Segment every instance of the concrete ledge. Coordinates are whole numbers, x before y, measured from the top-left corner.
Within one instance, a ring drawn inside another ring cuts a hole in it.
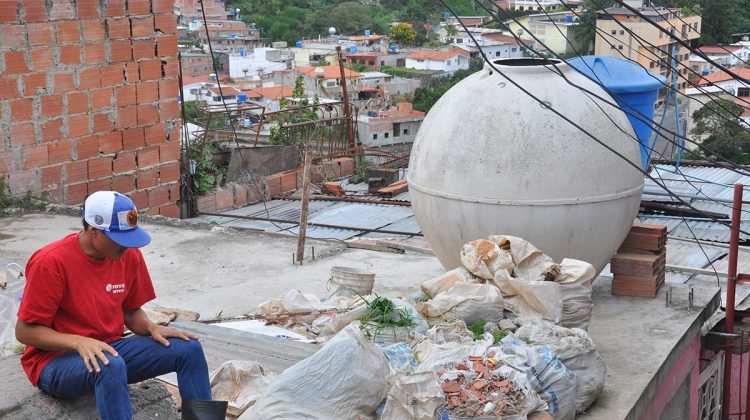
[[[0,418],[7,420],[23,420],[94,419],[98,418],[95,401],[93,395],[71,400],[66,400],[55,398],[39,390],[31,385],[22,369],[19,355],[0,360],[0,381],[3,385],[0,394]],[[174,405],[170,394],[162,383],[155,380],[151,380],[129,386],[134,414],[134,419],[179,419],[180,417]]]

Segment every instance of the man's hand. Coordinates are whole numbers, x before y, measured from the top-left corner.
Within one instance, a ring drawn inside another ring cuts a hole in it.
[[[167,338],[172,337],[176,338],[180,338],[186,341],[193,339],[198,340],[198,337],[190,333],[184,332],[165,326],[154,324],[150,324],[154,326],[151,327],[149,332],[152,338],[160,343],[165,346],[169,346],[170,344]]]
[[[94,369],[98,374],[101,370],[97,358],[102,361],[104,365],[110,364],[104,352],[110,353],[113,357],[118,357],[116,350],[104,342],[91,338],[79,336],[76,340],[74,348],[82,358],[85,366],[90,374]]]

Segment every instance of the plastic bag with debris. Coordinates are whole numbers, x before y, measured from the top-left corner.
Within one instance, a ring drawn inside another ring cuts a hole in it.
[[[406,374],[412,372],[418,368],[418,364],[411,348],[406,343],[400,342],[382,348],[383,351],[389,362],[391,368],[394,372]]]
[[[473,284],[456,282],[450,289],[437,295],[432,299],[425,302],[417,303],[417,309],[427,320],[446,319],[460,319],[469,324],[479,320],[496,321],[503,319],[504,303],[499,289],[492,284]]]
[[[565,258],[560,264],[560,274],[555,281],[560,285],[562,294],[562,301],[563,305],[560,325],[569,328],[578,328],[587,330],[591,317],[593,308],[591,280],[596,276],[596,271],[593,265],[583,261]]]
[[[474,275],[486,280],[492,280],[498,270],[512,271],[514,267],[514,262],[509,252],[505,249],[500,248],[497,243],[490,240],[478,239],[465,244],[462,248],[460,256],[462,265]]]
[[[527,375],[529,381],[533,388],[548,405],[549,412],[553,415],[556,420],[567,420],[574,419],[576,411],[575,400],[576,377],[549,348],[543,346],[536,349],[531,347],[510,333],[500,341],[500,346],[488,349],[488,355]]]
[[[438,384],[436,374],[430,371],[411,374],[401,374],[395,375],[392,386],[388,394],[381,420],[432,420],[438,418],[443,408],[443,394]]]
[[[379,347],[365,338],[357,326],[350,325],[345,328],[316,353],[285,370],[268,388],[264,395],[239,418],[243,420],[254,419],[274,420],[289,419],[302,419],[321,420],[351,418],[373,419],[376,410],[387,394],[387,380],[390,370],[387,359]]]
[[[498,286],[505,300],[505,308],[519,317],[540,317],[555,323],[560,322],[562,316],[563,306],[563,302],[561,286],[555,282],[547,281],[525,281],[525,279],[507,278],[497,279]]]
[[[559,273],[559,266],[548,256],[525,239],[507,235],[491,235],[488,240],[493,242],[501,249],[505,250],[511,255],[513,264],[512,271],[514,277],[523,278],[529,281],[541,281],[554,279]]]
[[[212,373],[210,381],[213,400],[228,401],[227,415],[239,416],[260,397],[275,378],[276,374],[267,374],[257,362],[249,361],[230,360],[223,363],[216,371]]]
[[[532,347],[547,346],[576,376],[576,388],[575,399],[576,411],[580,413],[588,409],[598,397],[604,386],[606,375],[606,367],[596,348],[595,344],[585,331],[576,328],[570,329],[551,324],[537,319],[521,319],[522,326],[515,333],[517,337],[532,342]]]
[[[448,290],[457,283],[480,283],[470,272],[463,268],[460,267],[449,271],[440,276],[434,278],[421,283],[421,289],[428,298],[433,298],[440,293]]]
[[[418,372],[435,370],[440,367],[450,363],[454,363],[465,359],[470,356],[477,355],[484,355],[489,347],[493,344],[494,338],[491,334],[485,333],[481,340],[475,341],[473,334],[467,330],[464,323],[463,328],[471,335],[471,339],[463,339],[459,341],[447,341],[433,340],[426,338],[417,344],[413,349],[416,358],[420,365],[417,370]],[[435,337],[435,333],[430,334],[435,327],[428,332],[428,337],[431,336]]]
[[[0,268],[0,358],[6,357],[17,353],[21,345],[15,338],[15,328],[17,320],[17,313],[26,283],[22,267],[17,264],[13,263],[5,267]]]

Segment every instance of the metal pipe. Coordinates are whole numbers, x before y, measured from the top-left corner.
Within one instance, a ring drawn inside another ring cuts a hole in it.
[[[308,226],[336,229],[355,230],[370,233],[382,233],[409,236],[423,236],[422,232],[418,233],[389,230],[347,226],[329,224],[325,224],[308,222]],[[199,215],[215,216],[222,217],[243,219],[248,220],[267,221],[277,223],[284,223],[298,225],[298,221],[293,221],[273,218],[237,215],[231,215],[216,213],[204,212],[200,212]]]
[[[342,197],[330,197],[316,196],[314,197],[310,197],[309,200],[314,201],[324,201],[347,202],[357,203],[374,204],[396,205],[401,206],[405,206],[410,207],[411,203],[407,201],[387,200],[371,200],[358,198]],[[283,200],[301,200],[301,197],[284,197]]]
[[[735,184],[732,211],[731,231],[729,257],[727,272],[727,297],[725,313],[725,333],[730,334],[734,334],[734,315],[737,263],[739,240],[740,221],[743,195],[743,184]],[[723,400],[722,409],[722,418],[728,419],[731,405],[731,394],[732,355],[735,343],[731,340],[727,340],[725,353],[724,368]],[[750,398],[749,393],[747,398]]]
[[[734,200],[730,200],[702,195],[680,194],[673,194],[684,200],[687,199],[694,199],[708,201],[713,201],[721,203],[732,204],[734,203]],[[672,195],[666,192],[653,191],[644,191],[643,195],[663,196],[668,197],[672,197]],[[744,204],[750,204],[750,202],[740,201]],[[681,203],[672,201],[674,204],[678,205]]]

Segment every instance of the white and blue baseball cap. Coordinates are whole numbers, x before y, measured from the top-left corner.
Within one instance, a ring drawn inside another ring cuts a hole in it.
[[[113,241],[121,246],[129,248],[138,248],[148,245],[151,241],[150,235],[138,225],[138,211],[132,200],[127,196],[114,191],[98,191],[86,198],[84,205],[84,220],[91,226],[102,231]]]

